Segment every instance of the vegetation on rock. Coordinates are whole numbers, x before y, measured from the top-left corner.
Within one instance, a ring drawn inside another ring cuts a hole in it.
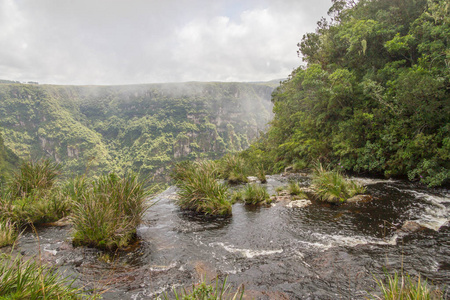
[[[245,204],[252,205],[259,205],[268,204],[271,202],[269,193],[268,193],[266,188],[260,185],[253,183],[251,184],[247,184],[243,191],[243,200]]]
[[[328,170],[322,166],[319,162],[315,169],[313,176],[312,184],[314,188],[315,193],[320,200],[333,203],[341,203],[352,197],[357,194],[361,194],[365,192],[365,188],[357,183],[353,181],[348,179],[338,170]]]
[[[228,187],[217,180],[219,174],[216,163],[211,161],[197,161],[195,162],[185,161],[175,165],[172,175],[179,189],[177,203],[182,209],[189,210],[199,213],[212,216],[222,216],[231,215],[232,211],[231,204],[229,201],[229,194]]]
[[[75,179],[75,184],[70,184],[73,189],[72,198],[75,202],[73,207],[72,220],[74,227],[74,234],[73,243],[76,245],[85,245],[102,249],[113,250],[117,248],[122,248],[127,246],[135,239],[137,226],[140,224],[144,213],[148,207],[147,202],[147,193],[143,186],[143,182],[137,180],[136,175],[128,174],[121,178],[113,173],[102,176],[94,182],[87,190],[82,178]]]
[[[47,267],[38,262],[31,259],[25,261],[20,255],[15,258],[1,253],[0,258],[0,299],[47,299],[51,300],[64,299],[95,299],[96,297],[89,297],[83,293],[80,289],[73,287],[73,281],[66,277],[62,277],[57,273],[55,269]]]

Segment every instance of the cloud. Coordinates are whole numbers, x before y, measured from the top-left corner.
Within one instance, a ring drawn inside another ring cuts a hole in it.
[[[315,1],[314,6],[310,6],[311,1],[258,1],[254,0],[240,1],[209,1],[197,0],[161,1],[79,0],[75,1],[63,0],[0,0],[0,78],[25,81],[31,80],[45,83],[68,84],[120,84],[154,82],[199,81],[246,81],[267,80],[285,77],[302,62],[296,55],[296,45],[304,33],[314,30],[316,21],[325,14],[330,0]]]

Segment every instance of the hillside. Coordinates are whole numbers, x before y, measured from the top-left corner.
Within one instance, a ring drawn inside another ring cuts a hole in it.
[[[450,183],[450,18],[448,1],[439,0],[395,1],[387,0],[335,1],[329,11],[331,21],[319,20],[316,32],[305,35],[298,46],[307,67],[298,67],[273,95],[275,117],[267,134],[244,155],[264,161],[274,173],[291,164],[298,169],[314,165],[319,160],[345,170],[395,177],[404,177],[433,186]]]
[[[66,86],[11,84],[0,84],[0,124],[5,142],[21,159],[31,158],[50,157],[61,163],[66,173],[82,174],[88,168],[93,174],[114,171],[120,174],[132,170],[144,175],[156,176],[155,180],[164,181],[173,161],[198,157],[217,158],[227,152],[245,149],[266,125],[271,118],[272,104],[269,99],[274,88],[268,85],[244,83],[206,83],[192,82],[179,84],[158,84],[119,86]]]
[[[17,166],[19,162],[19,158],[7,147],[4,144],[4,142],[1,133],[0,136],[0,183],[3,183],[8,175],[12,174],[11,173]]]

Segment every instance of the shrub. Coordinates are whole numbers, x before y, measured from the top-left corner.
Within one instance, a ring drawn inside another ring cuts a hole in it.
[[[316,167],[314,172],[313,177],[312,183],[316,191],[316,195],[323,201],[335,203],[341,203],[352,197],[357,194],[363,193],[365,192],[365,188],[351,180],[346,179],[339,171],[335,170],[330,171],[326,169],[319,163]]]
[[[172,173],[172,177],[176,180],[179,188],[177,204],[183,209],[213,216],[231,215],[231,205],[228,200],[229,194],[227,186],[220,183],[216,180],[218,173],[214,163],[209,161],[200,161],[198,162],[184,162],[176,165]]]
[[[32,260],[23,261],[22,257],[18,256],[14,259],[7,255],[0,255],[0,298],[3,299],[80,299],[86,299],[86,295],[82,294],[81,290],[73,287],[73,281],[66,277],[64,278],[59,276],[55,269],[49,268]]]
[[[261,166],[260,166],[256,168],[256,176],[260,182],[264,184],[265,183],[267,182],[266,175],[264,168]]]
[[[0,248],[5,247],[3,246],[13,245],[17,239],[19,234],[18,233],[17,228],[15,223],[8,219],[1,220],[0,218]]]
[[[206,299],[211,300],[215,300],[219,299],[228,300],[243,299],[244,288],[239,288],[234,292],[231,291],[230,285],[227,285],[227,277],[224,281],[220,286],[217,278],[215,284],[213,283],[208,284],[203,281],[196,285],[192,285],[192,291],[188,291],[184,288],[182,292],[178,292],[174,289],[173,291],[174,295],[174,299],[179,300],[202,300]],[[170,299],[166,293],[163,299]]]
[[[415,280],[408,275],[401,274],[400,276],[397,272],[392,275],[385,273],[385,283],[382,279],[375,278],[378,287],[381,291],[382,297],[372,295],[372,299],[396,300],[409,299],[421,300],[444,299],[440,290],[435,290],[433,291],[426,281],[421,280],[420,276]]]
[[[48,190],[53,187],[57,177],[60,173],[60,166],[47,159],[35,162],[31,161],[24,162],[20,167],[19,171],[14,173],[12,178],[8,185],[9,190],[13,198],[26,197],[33,192],[44,191]]]
[[[146,202],[147,192],[143,187],[143,182],[139,182],[135,175],[127,174],[124,178],[120,178],[114,174],[102,175],[98,180],[93,183],[91,188],[83,192],[74,189],[75,201],[73,211],[74,237],[73,241],[74,245],[85,245],[103,249],[111,250],[128,246],[131,241],[135,238],[136,228],[139,224],[145,211],[148,207]]]
[[[266,188],[256,184],[248,184],[245,189],[243,193],[243,199],[245,204],[255,205],[264,204],[268,204],[270,201],[270,196],[267,191]]]

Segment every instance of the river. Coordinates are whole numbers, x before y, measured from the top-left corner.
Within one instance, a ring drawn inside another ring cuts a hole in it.
[[[217,277],[222,280],[226,277],[233,287],[244,285],[246,299],[365,299],[369,292],[377,293],[374,277],[382,277],[385,269],[390,273],[403,270],[414,276],[418,274],[447,292],[450,285],[450,229],[449,225],[450,195],[448,190],[439,189],[432,190],[403,181],[354,178],[366,186],[368,194],[374,196],[372,201],[338,206],[316,203],[304,208],[291,208],[282,203],[269,207],[250,207],[240,203],[234,204],[232,217],[220,219],[206,219],[179,210],[174,203],[176,188],[172,187],[155,197],[152,201],[157,202],[146,212],[143,223],[138,229],[139,243],[108,258],[94,249],[72,247],[70,241],[70,227],[38,227],[39,240],[32,231],[24,232],[15,249],[27,257],[40,255],[42,260],[59,268],[60,272],[76,278],[75,284],[102,292],[103,299],[155,299],[164,292],[190,285],[201,277],[208,281]],[[287,178],[277,175],[268,177],[267,189],[273,194],[276,186],[287,185]],[[424,227],[420,230],[409,234],[397,231],[410,219]],[[309,177],[298,177],[300,184],[308,186]]]

